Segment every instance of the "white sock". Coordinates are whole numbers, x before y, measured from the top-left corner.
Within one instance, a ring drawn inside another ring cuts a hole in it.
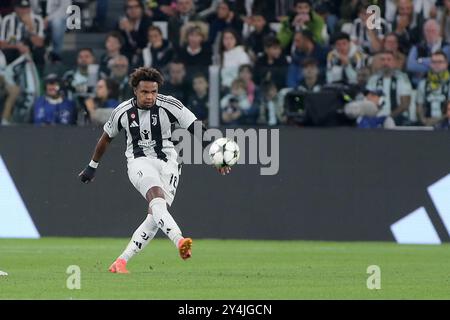
[[[155,222],[151,214],[149,214],[144,221],[138,228],[134,233],[129,243],[124,251],[119,258],[125,259],[127,262],[136,254],[143,250],[148,243],[153,239],[156,234],[158,230],[158,226]]]
[[[155,198],[150,202],[149,206],[153,214],[155,221],[160,228],[170,239],[177,247],[178,241],[183,238],[181,231],[177,224],[174,220],[170,213],[168,212],[165,199],[161,198]]]

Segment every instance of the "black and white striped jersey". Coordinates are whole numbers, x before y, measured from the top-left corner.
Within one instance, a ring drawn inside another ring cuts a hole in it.
[[[123,128],[126,133],[126,141],[127,145],[125,154],[128,160],[143,157],[157,158],[166,161],[170,159],[176,160],[177,153],[171,140],[172,133],[171,128],[172,124],[177,124],[182,128],[187,129],[196,119],[195,115],[177,99],[171,96],[166,96],[158,93],[155,105],[148,109],[138,108],[135,97],[122,103],[114,109],[109,119],[104,126],[104,130],[110,138],[116,137]]]
[[[28,37],[28,32],[24,24],[20,20],[16,13],[14,12],[5,16],[2,21],[0,27],[0,40],[8,42],[18,42]],[[33,22],[34,28],[34,33],[40,37],[44,38],[44,22],[43,18],[39,15],[31,13],[31,17]]]

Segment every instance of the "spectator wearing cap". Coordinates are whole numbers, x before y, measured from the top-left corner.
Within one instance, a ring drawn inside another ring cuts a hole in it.
[[[320,73],[320,77],[324,77],[327,63],[327,56],[328,50],[325,48],[315,43],[311,32],[307,30],[295,32],[292,55],[291,53],[292,60],[288,67],[287,82],[287,86],[291,88],[296,88],[303,79],[302,65],[305,59],[314,58],[317,62]]]
[[[260,84],[264,81],[270,81],[274,82],[277,88],[282,88],[286,86],[286,75],[288,64],[286,57],[282,54],[283,52],[281,45],[279,41],[276,37],[272,36],[265,39],[264,50],[264,54],[259,58],[257,60],[255,64],[255,79],[258,84]]]
[[[101,56],[100,61],[99,68],[99,72],[107,76],[110,72],[108,65],[110,60],[122,54],[122,48],[124,43],[124,39],[119,31],[111,31],[106,37],[105,42],[105,46],[106,52]]]
[[[141,57],[137,65],[139,66],[152,67],[164,72],[167,68],[167,66],[172,59],[174,55],[174,50],[172,44],[167,40],[163,38],[162,32],[160,28],[156,26],[150,26],[148,30],[148,44],[143,50]]]
[[[199,21],[200,19],[196,12],[193,0],[176,0],[176,12],[175,16],[174,16],[169,19],[168,26],[169,39],[170,39],[175,50],[178,50],[181,44],[180,37],[180,31],[183,26],[189,22],[194,21]]]
[[[445,111],[444,115],[441,121],[438,122],[434,127],[435,130],[450,130],[450,101],[447,101],[445,107],[444,111]]]
[[[391,116],[395,121],[397,125],[403,125],[407,123],[409,106],[411,101],[412,87],[409,79],[407,75],[399,70],[398,69],[393,53],[388,51],[381,52],[381,62],[382,66],[381,70],[371,76],[368,81],[366,88],[369,90],[379,90],[383,91],[384,99],[384,103],[378,115],[381,116]]]
[[[383,91],[377,89],[373,90],[367,89],[365,93],[364,99],[360,100],[353,101],[348,103],[344,106],[344,111],[346,115],[349,119],[356,120],[357,126],[360,128],[385,128],[387,129],[395,127],[395,124],[393,120],[390,116],[383,115],[379,115],[379,111],[382,106],[384,102],[383,95]]]
[[[412,74],[412,82],[415,87],[422,78],[423,78],[430,69],[431,54],[441,49],[446,55],[448,61],[450,58],[450,45],[443,40],[440,33],[440,27],[436,20],[431,19],[426,22],[423,27],[424,41],[419,44],[412,47],[409,53],[407,61],[407,71]]]
[[[375,53],[381,51],[383,42],[385,35],[391,31],[391,26],[384,18],[380,17],[379,21],[380,25],[380,28],[368,28],[368,20],[371,15],[367,12],[368,2],[362,2],[358,7],[358,18],[354,20],[352,25],[351,32],[351,39],[355,44],[360,46],[367,54]]]
[[[74,125],[76,122],[76,108],[74,102],[64,97],[61,91],[61,84],[60,80],[56,74],[49,74],[45,80],[45,94],[37,99],[34,105],[34,125]]]
[[[329,38],[326,24],[322,17],[315,12],[312,7],[311,1],[307,0],[295,0],[294,13],[288,18],[281,21],[281,28],[278,34],[278,37],[285,48],[289,46],[296,31],[304,30],[308,30],[312,33],[315,42],[323,45],[327,43]]]
[[[19,0],[15,2],[14,8],[14,12],[4,17],[1,26],[0,43],[0,47],[4,52],[8,59],[10,61],[22,54],[30,52],[37,67],[42,73],[45,63],[44,57],[45,53],[44,38],[45,38],[44,29],[44,19],[39,15],[32,12],[30,2],[29,0]]]
[[[209,38],[209,42],[211,45],[214,44],[218,35],[226,30],[233,29],[239,34],[243,33],[242,32],[243,26],[242,22],[236,14],[233,9],[231,1],[221,0],[217,8],[216,14],[212,18],[210,23]]]
[[[262,13],[256,12],[249,18],[250,26],[254,28],[247,38],[246,42],[249,48],[250,53],[255,60],[264,54],[264,40],[270,36],[275,36],[275,33],[269,26],[266,19]]]
[[[357,71],[365,65],[365,55],[359,47],[350,41],[349,35],[343,32],[336,34],[334,41],[334,49],[327,55],[327,74],[326,72],[327,83],[357,84]]]
[[[201,22],[187,24],[185,29],[182,32],[182,42],[184,45],[177,51],[177,58],[186,66],[187,76],[187,80],[190,81],[193,75],[199,73],[208,74],[208,68],[212,63],[212,51],[210,46],[206,44],[207,38],[207,25]]]
[[[136,63],[135,59],[141,54],[142,50],[147,44],[147,32],[149,27],[152,23],[151,19],[144,14],[144,8],[142,2],[139,0],[125,0],[125,16],[120,19],[116,29],[121,32],[122,36],[125,40],[124,49],[124,53],[132,63]]]
[[[426,78],[421,80],[418,86],[416,99],[417,109],[417,116],[420,124],[427,126],[433,126],[441,120],[447,100],[450,100],[450,75],[448,69],[448,62],[446,54],[441,51],[439,51],[432,54],[431,59],[431,67]]]

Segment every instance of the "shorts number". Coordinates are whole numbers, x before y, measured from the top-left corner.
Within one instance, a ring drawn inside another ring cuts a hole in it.
[[[177,186],[177,175],[176,177],[173,173],[171,176],[171,178],[169,184],[173,186],[176,190]]]

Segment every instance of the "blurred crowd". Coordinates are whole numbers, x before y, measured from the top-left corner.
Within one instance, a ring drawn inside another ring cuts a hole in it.
[[[122,0],[123,6],[114,24],[108,23],[110,4],[107,0],[1,0],[0,5],[0,107],[1,125],[32,123],[36,125],[101,125],[107,120],[112,110],[123,101],[132,97],[133,93],[128,83],[128,74],[138,66],[152,66],[165,74],[166,82],[159,92],[177,97],[202,120],[207,122],[210,108],[210,65],[219,67],[219,105],[220,123],[227,126],[322,125],[345,125],[363,128],[392,128],[402,126],[423,126],[448,130],[450,121],[450,0],[326,0],[320,1],[298,0]],[[90,33],[104,44],[100,54],[91,48],[78,48],[75,61],[65,62],[65,38],[68,33]],[[72,4],[81,7],[81,30],[66,30],[68,18],[67,8]]]

